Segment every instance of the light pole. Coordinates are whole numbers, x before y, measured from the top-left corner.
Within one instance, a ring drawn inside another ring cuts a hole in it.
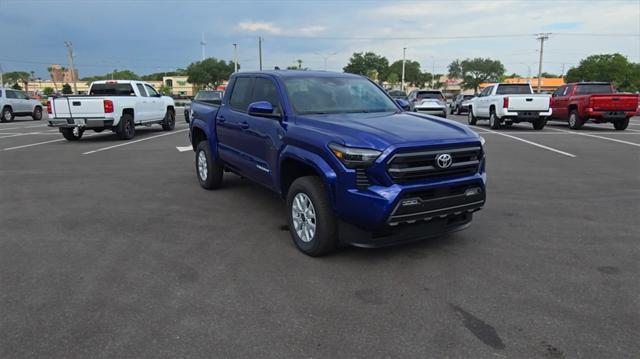
[[[69,41],[65,41],[64,43],[68,50],[68,54],[69,62],[71,69],[71,75],[73,82],[74,94],[77,94],[76,75],[76,73],[73,61],[73,56],[74,58],[73,51],[73,44]]]
[[[405,89],[405,71],[406,53],[406,47],[404,47],[403,50],[402,72],[401,79],[401,89],[404,93]]]
[[[0,87],[3,87],[4,85],[3,74],[3,70],[1,64],[0,67]]]
[[[329,53],[331,54],[325,54],[327,55],[320,53],[316,52],[316,54],[320,55],[323,58],[324,62],[324,71],[327,71],[328,67],[327,65],[328,63],[328,59],[333,56],[337,54],[337,52]]]
[[[234,72],[237,72],[238,70],[238,61],[237,48],[237,44],[235,43],[233,44],[234,48]]]
[[[432,55],[431,57],[432,61],[432,77],[431,86],[432,90],[434,88],[435,72],[435,59]]]
[[[543,57],[544,41],[548,39],[550,34],[551,33],[539,33],[537,39],[540,40],[540,46],[539,67],[538,71],[537,88],[537,92],[540,93],[541,89],[541,81],[542,67]]]

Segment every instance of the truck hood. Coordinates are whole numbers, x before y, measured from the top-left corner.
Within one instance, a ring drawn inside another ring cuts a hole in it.
[[[470,141],[478,139],[478,135],[466,126],[455,122],[437,117],[408,112],[390,113],[377,113],[340,114],[318,115],[304,115],[297,118],[298,124],[326,134],[332,136],[336,141],[348,146],[383,150],[391,145],[412,143],[413,144],[423,143],[436,144],[443,143],[454,140],[463,140]]]

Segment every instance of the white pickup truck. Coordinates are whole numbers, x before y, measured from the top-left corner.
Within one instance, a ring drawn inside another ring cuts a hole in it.
[[[476,97],[469,101],[468,122],[471,125],[475,125],[477,120],[489,120],[491,129],[498,129],[503,122],[507,127],[514,123],[527,122],[532,123],[534,129],[539,130],[543,129],[546,123],[547,119],[552,113],[550,106],[550,95],[544,94],[534,94],[530,84],[511,84],[499,83],[487,87]]]
[[[121,139],[132,139],[135,134],[135,125],[145,125],[160,124],[164,130],[169,131],[175,128],[175,105],[172,98],[160,94],[149,84],[141,81],[121,80],[112,80],[110,81],[98,81],[92,82],[87,95],[50,97],[47,103],[47,109],[49,116],[49,126],[58,127],[65,138],[70,141],[79,140],[85,130],[92,130],[99,133],[108,128],[116,133]]]

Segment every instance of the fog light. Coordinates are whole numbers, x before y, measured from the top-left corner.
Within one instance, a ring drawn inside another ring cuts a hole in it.
[[[465,190],[465,195],[467,196],[471,196],[476,195],[481,193],[481,188],[477,187],[473,187]]]
[[[401,201],[402,206],[412,206],[417,205],[419,204],[419,200],[414,198],[412,199],[403,200],[402,203]]]

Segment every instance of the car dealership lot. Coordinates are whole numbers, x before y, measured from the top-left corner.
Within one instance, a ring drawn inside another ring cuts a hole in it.
[[[175,131],[165,132],[158,126],[138,128],[134,141],[119,141],[111,132],[87,133],[80,142],[70,143],[45,124],[21,118],[0,125],[0,178],[2,185],[0,208],[0,357],[169,357],[632,357],[640,351],[640,332],[638,216],[640,209],[640,118],[635,117],[626,132],[614,131],[610,124],[588,125],[581,131],[570,131],[566,124],[552,122],[541,131],[534,131],[528,123],[493,131],[485,120],[473,128],[487,139],[488,175],[488,203],[466,231],[410,245],[379,249],[346,248],[324,258],[309,258],[295,249],[285,225],[282,202],[272,193],[235,175],[225,175],[225,186],[219,191],[203,191],[195,178],[193,152],[178,149],[188,145],[187,127],[179,110]],[[450,116],[465,123],[466,117]]]

